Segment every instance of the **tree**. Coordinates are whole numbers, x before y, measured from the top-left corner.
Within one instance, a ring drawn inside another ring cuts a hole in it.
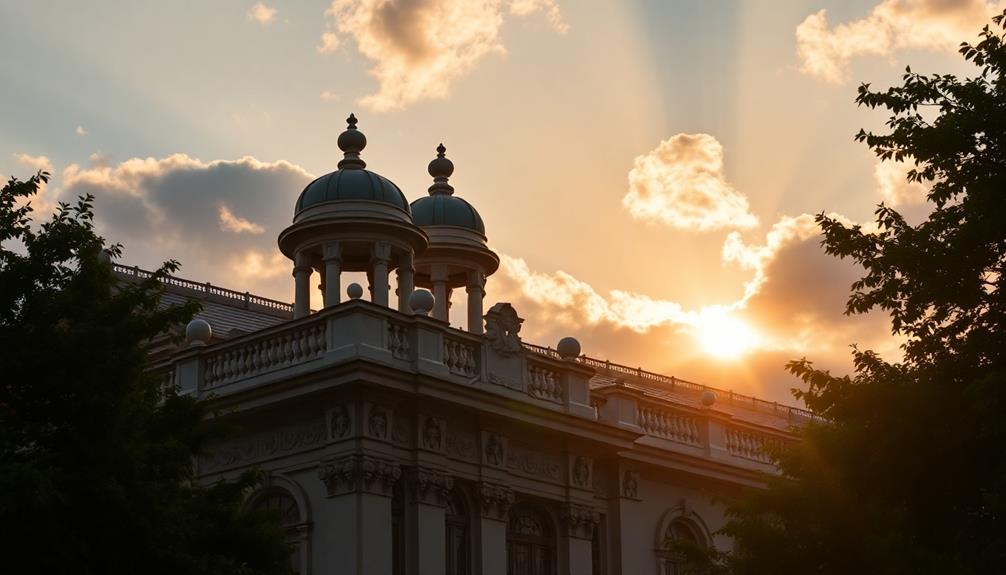
[[[985,28],[977,45],[961,44],[961,55],[980,69],[978,77],[960,79],[951,75],[920,75],[907,68],[902,84],[882,92],[861,85],[857,104],[890,111],[885,134],[861,131],[855,136],[884,160],[903,160],[916,164],[907,179],[928,184],[929,217],[913,226],[897,210],[882,204],[876,210],[876,231],[819,214],[825,252],[861,264],[866,274],[853,285],[845,312],[856,314],[879,308],[890,315],[894,334],[905,337],[903,360],[891,364],[872,352],[854,349],[854,375],[841,377],[816,368],[806,359],[789,363],[787,369],[807,383],[807,391],[794,393],[829,422],[804,428],[801,443],[776,454],[782,476],[770,480],[767,490],[754,491],[728,505],[729,521],[723,532],[736,538],[733,554],[707,554],[695,564],[698,571],[746,574],[951,573],[958,574],[1002,572],[1006,562],[1006,219],[1006,37],[1006,11]]]
[[[273,517],[241,510],[243,498],[259,477],[251,472],[237,480],[204,487],[194,482],[192,460],[223,432],[199,402],[165,386],[164,378],[146,371],[148,342],[190,319],[199,308],[195,302],[180,306],[160,306],[161,278],[178,267],[176,262],[165,263],[154,277],[136,285],[116,282],[93,224],[92,197],[83,197],[73,206],[61,203],[51,219],[35,227],[29,200],[49,176],[41,171],[24,182],[12,178],[0,191],[0,442],[0,557],[7,572],[78,573],[288,573],[290,552]],[[107,252],[117,256],[121,248],[113,245]]]

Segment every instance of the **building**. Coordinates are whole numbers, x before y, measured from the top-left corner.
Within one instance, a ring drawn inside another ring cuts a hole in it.
[[[177,278],[169,279],[166,299],[200,298],[206,309],[186,328],[186,345],[158,349],[151,360],[185,392],[210,400],[221,415],[239,424],[242,433],[196,463],[203,481],[232,476],[253,465],[269,471],[268,485],[247,503],[279,510],[295,547],[294,566],[303,574],[626,574],[678,574],[681,568],[666,541],[681,538],[726,549],[732,543],[714,534],[725,518],[712,498],[763,484],[764,474],[775,472],[764,447],[792,440],[791,428],[808,420],[810,413],[579,355],[580,343],[567,337],[553,349],[524,342],[519,335],[523,320],[508,302],[483,308],[484,286],[500,262],[487,245],[482,217],[448,183],[454,168],[442,146],[428,168],[433,180],[428,196],[409,204],[397,185],[367,169],[360,155],[367,142],[352,116],[337,142],[345,155],[337,170],[310,183],[297,200],[293,224],[280,234],[279,247],[294,263],[295,300],[292,305]],[[468,330],[452,329],[446,321],[453,293],[463,287],[467,300]],[[342,288],[341,273],[367,272],[370,301],[357,283]],[[313,312],[309,304],[313,274],[318,274],[325,307]],[[123,279],[144,277],[145,271],[116,266]],[[396,273],[398,289],[393,299],[388,274]]]

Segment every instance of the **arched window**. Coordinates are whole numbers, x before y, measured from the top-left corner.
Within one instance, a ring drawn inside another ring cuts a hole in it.
[[[253,500],[252,508],[257,511],[265,511],[276,517],[279,526],[286,532],[288,541],[291,547],[290,566],[294,573],[305,573],[307,560],[306,551],[307,524],[303,519],[300,508],[296,500],[289,492],[284,489],[273,487],[263,492]]]
[[[669,522],[664,532],[661,550],[657,552],[660,563],[660,574],[665,575],[688,575],[682,555],[675,548],[675,544],[680,543],[699,545],[705,545],[704,539],[691,522],[679,517]]]
[[[511,509],[507,535],[508,575],[553,575],[556,571],[556,539],[552,523],[546,514],[535,507],[526,504],[516,506]]]
[[[469,575],[471,571],[471,518],[466,500],[463,492],[456,488],[449,493],[445,517],[446,531],[446,575]]]

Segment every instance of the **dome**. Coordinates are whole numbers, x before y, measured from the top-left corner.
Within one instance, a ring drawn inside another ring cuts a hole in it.
[[[314,205],[326,202],[344,200],[355,200],[374,201],[389,204],[405,211],[410,211],[407,199],[398,186],[386,178],[368,170],[357,168],[340,169],[322,176],[308,184],[298,198],[296,205],[296,214]]]
[[[450,226],[466,228],[485,235],[484,222],[474,207],[462,198],[453,195],[455,189],[446,182],[454,170],[453,163],[445,157],[446,148],[441,144],[437,148],[438,156],[429,164],[428,171],[434,178],[434,183],[429,189],[429,195],[412,202],[411,209],[414,223],[419,226]]]
[[[295,216],[308,208],[322,203],[347,200],[358,201],[372,201],[390,205],[409,213],[410,209],[408,201],[399,187],[389,180],[380,175],[365,169],[366,164],[360,157],[360,153],[366,146],[367,141],[365,135],[356,128],[357,120],[352,113],[347,120],[348,127],[338,138],[338,146],[344,153],[344,157],[338,164],[338,170],[321,176],[307,185],[298,198],[295,210]]]
[[[412,203],[411,208],[414,223],[421,227],[425,226],[440,225],[462,227],[474,230],[484,235],[485,231],[483,220],[473,206],[461,198],[449,195],[433,195],[421,198]]]

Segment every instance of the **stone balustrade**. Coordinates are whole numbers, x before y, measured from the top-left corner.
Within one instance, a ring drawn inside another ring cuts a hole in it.
[[[653,405],[639,405],[637,412],[637,418],[639,425],[646,434],[690,445],[700,445],[701,436],[699,423],[695,417],[666,408]]]
[[[771,435],[732,425],[728,425],[725,429],[725,441],[727,452],[734,456],[763,463],[772,464],[771,452],[783,446],[783,440],[777,436]]]
[[[248,378],[288,366],[319,359],[325,350],[326,322],[317,321],[265,337],[223,345],[205,358],[202,382],[202,389],[210,389],[242,379]]]

